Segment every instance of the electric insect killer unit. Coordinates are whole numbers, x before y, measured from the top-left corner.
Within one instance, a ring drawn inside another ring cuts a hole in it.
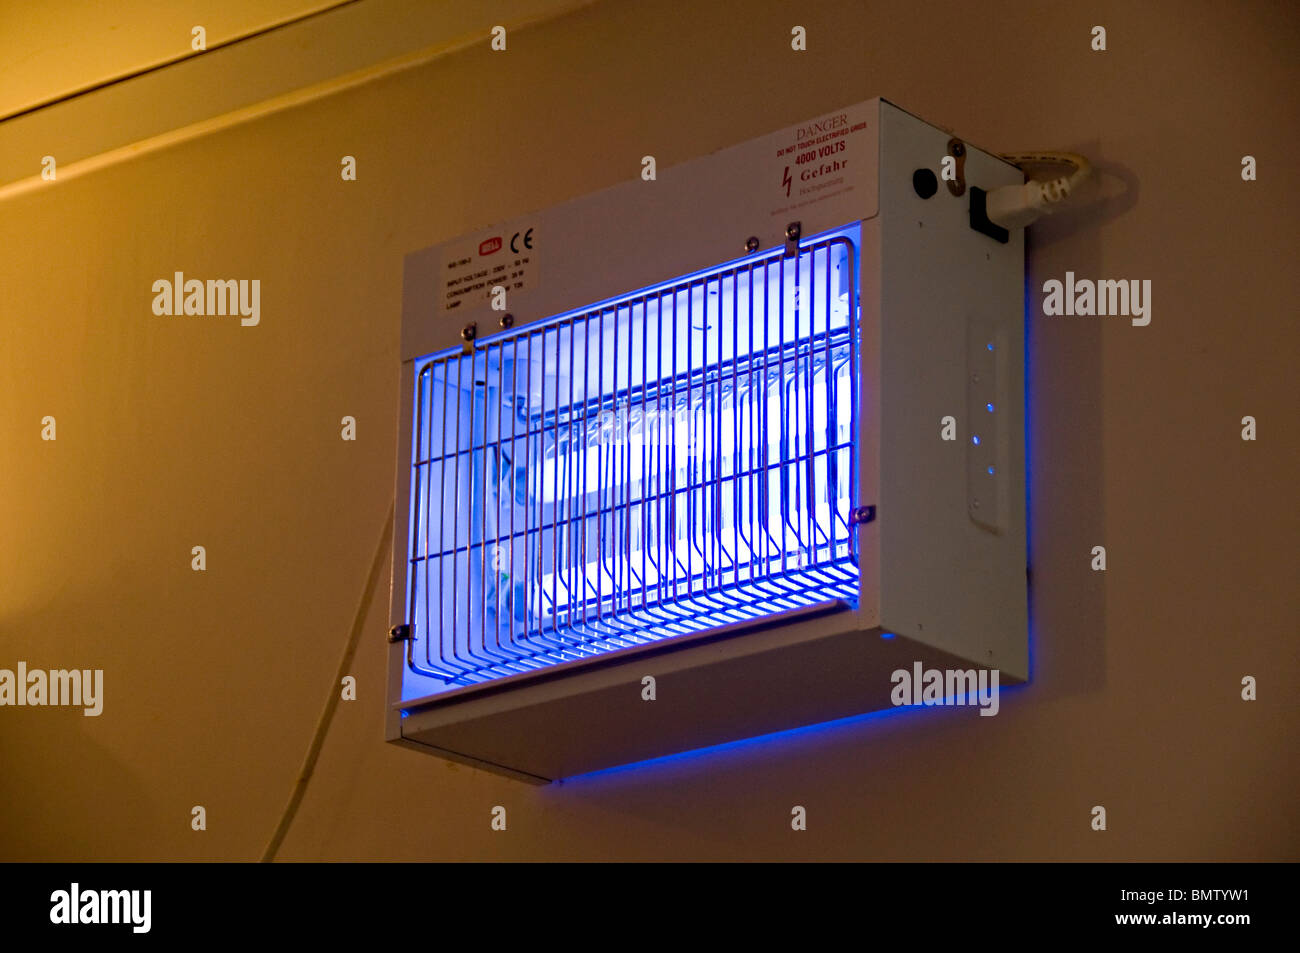
[[[1028,678],[1023,400],[1023,233],[992,226],[983,215],[987,190],[1024,182],[1020,170],[877,98],[672,168],[409,255],[405,260],[400,425],[388,690],[387,739],[537,783],[890,707],[894,671],[999,669],[1002,685]]]

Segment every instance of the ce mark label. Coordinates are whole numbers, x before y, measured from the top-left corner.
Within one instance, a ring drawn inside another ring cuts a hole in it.
[[[519,245],[522,243],[522,247],[529,250],[533,248],[532,241],[532,237],[534,229],[530,228],[523,232],[517,232],[512,236],[510,244],[510,250],[514,253],[519,253],[520,249]]]

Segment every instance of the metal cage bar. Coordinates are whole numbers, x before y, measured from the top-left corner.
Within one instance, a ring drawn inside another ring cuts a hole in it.
[[[782,249],[520,329],[463,352],[446,352],[417,363],[412,472],[413,511],[408,580],[408,616],[415,642],[409,657],[413,671],[462,686],[837,599],[857,603],[859,579],[857,544],[851,518],[856,502],[858,311],[856,246],[841,234],[807,243],[790,257]]]

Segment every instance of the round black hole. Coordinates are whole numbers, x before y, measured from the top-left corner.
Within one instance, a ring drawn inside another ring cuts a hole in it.
[[[937,192],[938,184],[935,174],[929,168],[920,168],[914,171],[912,179],[913,188],[922,199],[929,199]]]

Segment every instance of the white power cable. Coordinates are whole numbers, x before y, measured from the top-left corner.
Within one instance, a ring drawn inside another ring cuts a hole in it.
[[[1070,174],[1047,180],[1032,180],[1022,185],[1002,186],[989,191],[986,200],[986,215],[991,222],[1008,229],[1025,227],[1043,215],[1057,210],[1092,174],[1092,166],[1084,156],[1068,152],[1037,152],[1024,154],[1002,155],[1003,159],[1021,168],[1046,165],[1058,166],[1063,165],[1072,166],[1073,170]]]
[[[288,801],[261,859],[265,864],[273,861],[296,815],[316,766],[329,728],[341,696],[340,682],[348,674],[363,632],[365,621],[388,559],[394,527],[395,501],[389,507],[383,530],[340,663],[330,688],[326,703],[314,731],[312,739]]]

